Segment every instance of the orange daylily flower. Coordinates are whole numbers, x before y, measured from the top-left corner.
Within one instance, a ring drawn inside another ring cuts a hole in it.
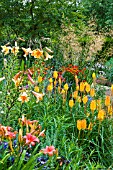
[[[100,110],[101,108],[101,100],[99,98],[97,101],[97,109]]]
[[[113,110],[112,106],[108,106],[108,114],[112,115],[113,114]]]
[[[13,78],[14,81],[16,81],[20,76],[23,72],[24,71],[19,71]]]

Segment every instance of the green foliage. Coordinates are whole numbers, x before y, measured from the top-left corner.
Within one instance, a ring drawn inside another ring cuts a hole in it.
[[[82,4],[84,7],[84,9],[85,15],[90,16],[90,19],[96,21],[97,25],[97,29],[99,32],[102,28],[105,32],[105,30],[110,29],[113,27],[113,5],[112,0],[97,0],[99,1],[91,0],[82,0]]]
[[[105,71],[106,77],[112,84],[113,82],[113,58],[112,58],[105,63],[106,69]]]

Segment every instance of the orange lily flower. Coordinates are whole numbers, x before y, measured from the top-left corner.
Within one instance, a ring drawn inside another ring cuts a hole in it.
[[[37,50],[33,50],[31,54],[31,56],[34,56],[34,58],[39,58],[43,55],[43,51],[39,50],[41,49],[35,49]]]
[[[29,98],[26,92],[22,92],[24,93],[21,93],[18,99],[18,100],[22,102],[22,103],[30,101],[29,100]]]
[[[44,94],[43,93],[39,93],[32,91],[32,92],[37,99],[36,103],[37,101],[37,103],[41,100],[43,99]]]

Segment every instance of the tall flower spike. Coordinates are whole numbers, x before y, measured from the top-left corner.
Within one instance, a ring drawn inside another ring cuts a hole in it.
[[[82,100],[85,105],[88,101],[88,97],[86,96],[84,96]]]
[[[41,83],[42,81],[42,77],[40,76],[38,76],[38,82]]]
[[[87,83],[85,87],[85,89],[87,93],[90,92],[90,84]]]
[[[80,82],[80,90],[79,88],[80,92],[84,92],[85,85],[84,82]]]
[[[96,101],[94,100],[92,100],[90,104],[90,107],[91,111],[95,111],[96,109]]]
[[[111,94],[113,97],[113,83],[111,86]]]
[[[77,120],[77,128],[80,132],[80,130],[85,130],[87,126],[86,119],[82,119],[84,120]]]
[[[53,84],[51,82],[47,87],[47,91],[52,91],[53,89]]]
[[[67,91],[68,91],[69,86],[68,86],[67,82],[64,86],[64,90]]]
[[[98,112],[98,116],[97,117],[99,121],[103,121],[104,120],[105,112],[103,109]]]
[[[53,72],[53,76],[56,80],[58,76],[58,72],[56,71]]]
[[[74,99],[76,99],[78,95],[78,91],[76,91],[78,90],[74,91],[72,95]]]
[[[69,99],[69,105],[71,109],[74,105],[74,102],[72,98],[70,101]]]
[[[95,89],[93,88],[91,88],[90,91],[90,96],[93,97],[94,97],[95,93]]]
[[[105,106],[109,106],[110,104],[110,96],[106,96],[105,99]]]

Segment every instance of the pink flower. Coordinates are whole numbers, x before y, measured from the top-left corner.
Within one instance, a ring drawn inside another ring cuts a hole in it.
[[[35,82],[32,78],[30,74],[28,74],[28,80],[33,84],[35,84]]]
[[[48,154],[49,156],[53,156],[53,154],[56,154],[56,151],[54,146],[46,146],[46,148],[41,150],[42,153],[44,154]]]
[[[16,131],[14,132],[7,131],[5,135],[6,136],[10,139],[12,139],[16,137],[16,133],[18,133]]]
[[[37,99],[37,103],[41,100],[43,99],[44,94],[43,93],[39,93],[32,91],[32,92]]]
[[[26,136],[23,137],[26,139],[26,144],[30,144],[34,146],[36,141],[37,142],[39,143],[39,139],[35,136],[31,135],[31,133],[27,133]]]

